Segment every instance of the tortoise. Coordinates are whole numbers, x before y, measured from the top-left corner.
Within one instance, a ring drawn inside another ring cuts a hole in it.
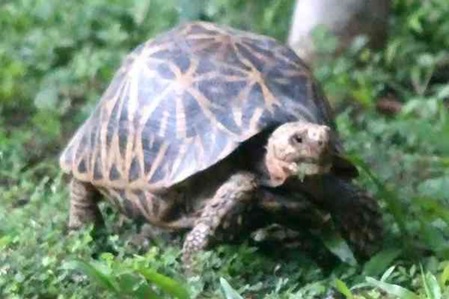
[[[358,175],[357,168],[344,157],[344,151],[329,104],[308,67],[291,49],[270,37],[208,22],[196,21],[181,24],[136,47],[124,60],[93,112],[77,131],[60,156],[60,168],[71,177],[69,228],[76,229],[87,223],[103,224],[98,202],[104,196],[125,215],[132,219],[142,218],[153,226],[169,230],[187,232],[183,246],[183,262],[190,263],[192,254],[203,249],[218,240],[240,239],[248,233],[273,221],[298,230],[317,221],[313,207],[329,213],[358,256],[367,256],[374,252],[382,231],[378,203],[352,181]]]

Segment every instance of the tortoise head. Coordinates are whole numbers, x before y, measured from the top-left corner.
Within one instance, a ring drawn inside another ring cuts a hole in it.
[[[299,121],[284,124],[275,129],[269,138],[266,148],[265,164],[270,180],[270,184],[274,186],[281,185],[287,178],[296,176],[302,179],[306,176],[317,175],[327,173],[330,171],[332,165],[331,136],[331,129],[327,126],[307,122]]]

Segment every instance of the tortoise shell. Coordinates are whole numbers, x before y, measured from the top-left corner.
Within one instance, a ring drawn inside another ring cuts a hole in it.
[[[139,46],[127,56],[93,113],[79,129],[62,154],[60,160],[61,169],[82,181],[91,182],[95,185],[116,188],[146,189],[155,191],[166,189],[215,164],[226,157],[249,138],[263,131],[287,122],[302,120],[327,125],[335,129],[329,105],[320,90],[309,69],[293,51],[272,38],[206,22],[193,22],[181,25]],[[336,154],[343,150],[336,136],[333,145]]]

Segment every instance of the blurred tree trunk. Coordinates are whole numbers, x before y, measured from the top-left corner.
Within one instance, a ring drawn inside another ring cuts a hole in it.
[[[370,47],[377,48],[382,47],[385,43],[387,38],[388,20],[391,0],[296,0],[296,4],[291,27],[288,39],[288,43],[298,54],[302,58],[311,64],[316,56],[316,50],[313,44],[312,35],[313,31],[318,25],[322,25],[337,37],[338,41],[337,54],[348,46],[355,36],[364,34],[368,39]]]

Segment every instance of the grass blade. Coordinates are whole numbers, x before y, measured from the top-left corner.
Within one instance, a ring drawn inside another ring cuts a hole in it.
[[[243,297],[230,285],[226,279],[222,278],[220,278],[220,283],[222,291],[225,297],[225,299],[243,299]]]
[[[352,293],[345,283],[341,280],[339,279],[335,279],[335,285],[336,289],[348,299],[352,299],[353,298],[353,294]]]
[[[446,283],[449,282],[449,262],[445,267],[440,277],[440,283],[442,287],[445,287]]]
[[[429,273],[425,274],[422,265],[420,265],[422,279],[427,298],[432,299],[440,299],[442,298],[441,289],[436,278],[433,274]]]
[[[380,289],[391,295],[396,296],[399,298],[404,299],[420,299],[418,295],[417,295],[411,291],[398,285],[392,284],[377,280],[371,277],[366,277],[366,281],[371,285]]]
[[[357,262],[351,250],[344,239],[335,231],[327,230],[323,230],[322,234],[320,237],[323,242],[327,248],[343,262],[353,266],[357,265]]]
[[[386,268],[390,266],[390,265],[403,251],[399,249],[389,249],[383,250],[375,255],[364,265],[363,273],[367,276],[377,276],[384,272]]]
[[[131,272],[124,272],[119,274],[117,278],[120,286],[120,293],[128,295],[132,298],[141,299],[159,299],[160,297],[142,277],[135,274]]]
[[[185,288],[179,283],[173,279],[149,269],[137,269],[137,271],[149,281],[153,283],[167,293],[176,298],[181,299],[188,299],[190,298],[189,294]]]
[[[384,282],[385,281],[391,276],[394,271],[396,267],[397,266],[393,265],[384,272],[380,280],[380,281]]]
[[[82,260],[75,260],[68,263],[68,267],[80,270],[82,272],[87,276],[98,284],[102,287],[113,292],[118,293],[119,289],[117,281],[112,277],[106,273],[101,269],[99,265],[97,265],[93,262],[89,263]]]

